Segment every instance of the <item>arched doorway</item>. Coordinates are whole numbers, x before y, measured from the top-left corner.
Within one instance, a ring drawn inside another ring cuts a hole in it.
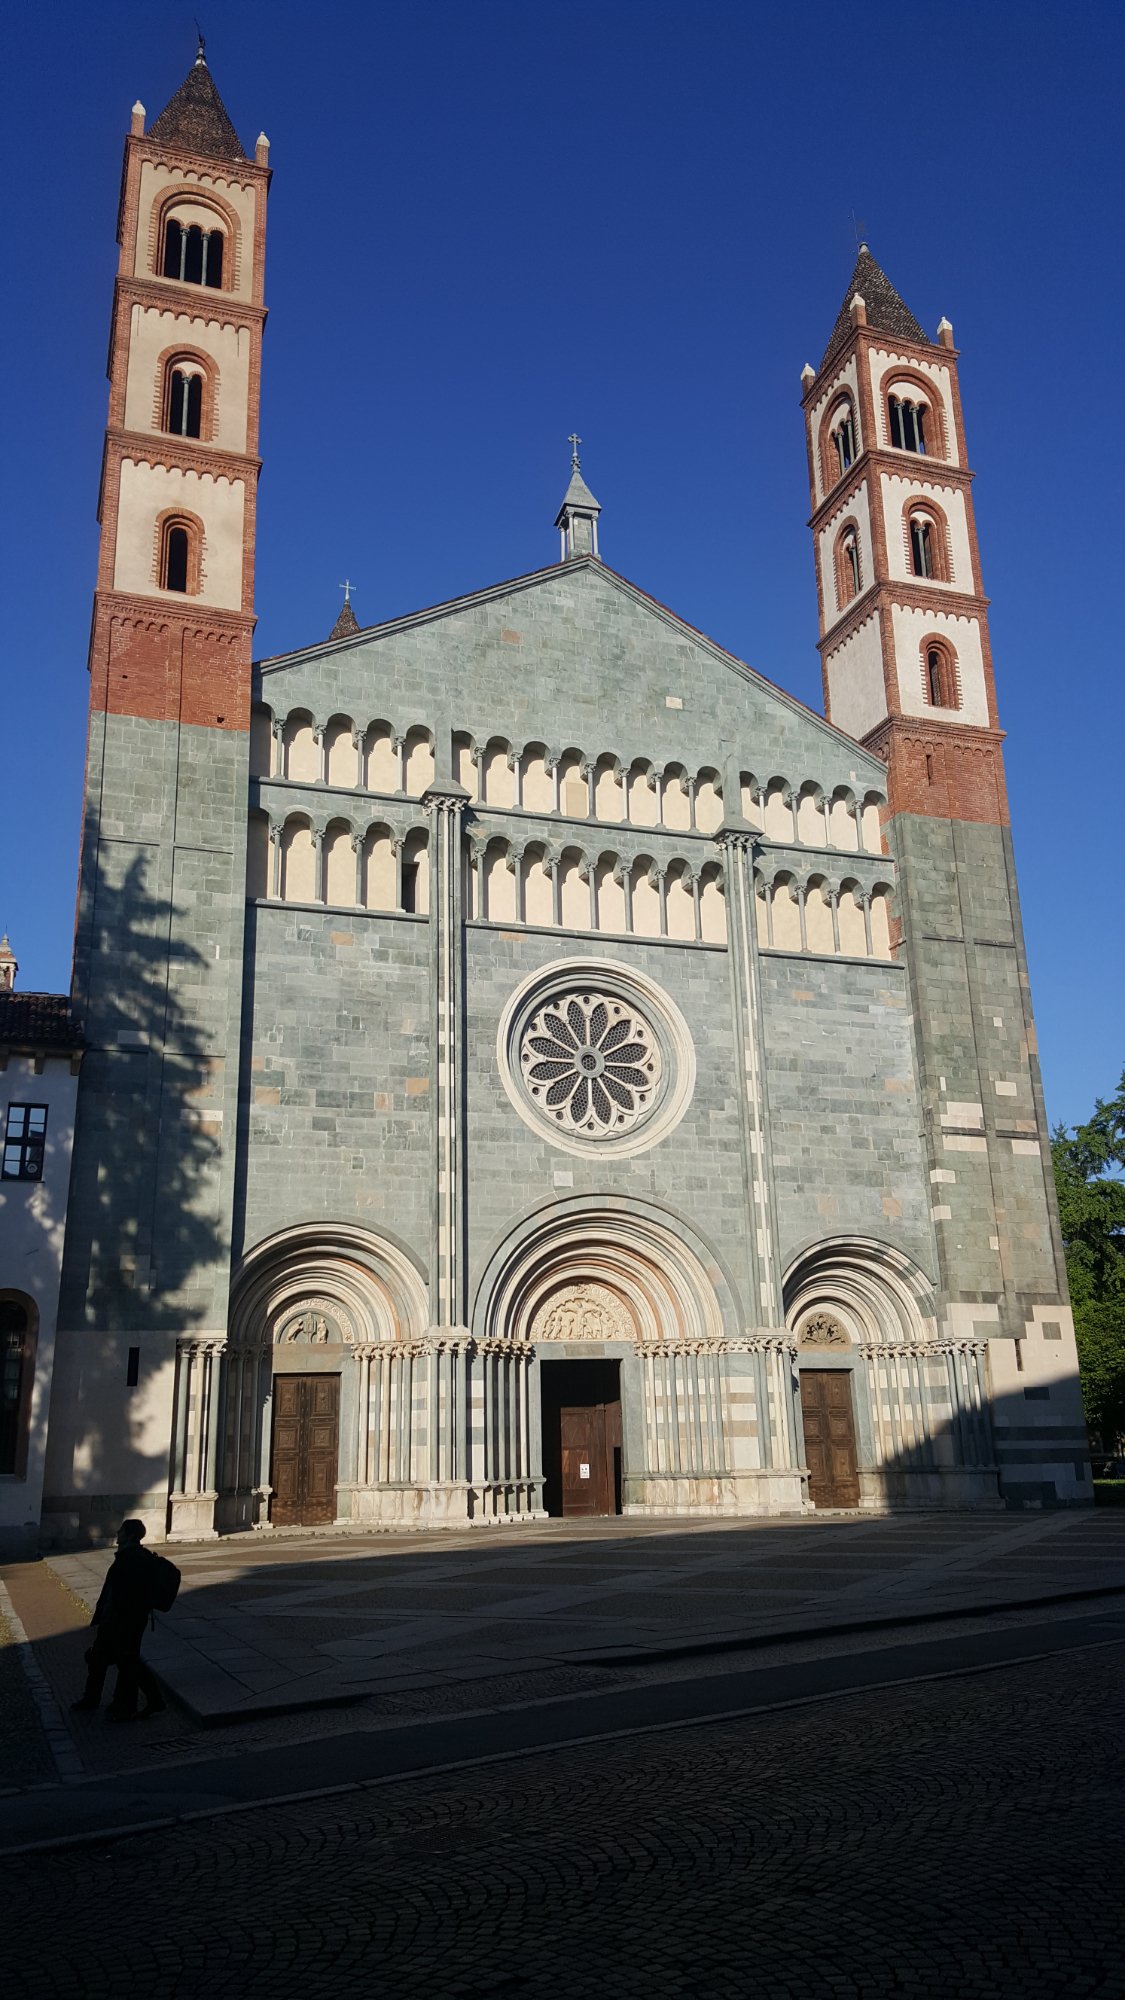
[[[580,1200],[558,1204],[530,1219],[495,1253],[478,1287],[472,1330],[481,1354],[496,1352],[514,1379],[510,1406],[524,1412],[528,1429],[516,1458],[530,1470],[535,1508],[570,1516],[640,1511],[700,1511],[720,1503],[728,1470],[724,1424],[726,1348],[739,1314],[715,1252],[705,1259],[666,1213],[622,1202]],[[486,1420],[480,1471],[484,1505],[500,1489],[511,1456],[494,1449],[494,1430]]]

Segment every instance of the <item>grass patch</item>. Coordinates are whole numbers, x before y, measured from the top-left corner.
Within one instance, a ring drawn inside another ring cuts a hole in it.
[[[1094,1479],[1093,1484],[1095,1504],[1110,1506],[1125,1506],[1125,1479]]]

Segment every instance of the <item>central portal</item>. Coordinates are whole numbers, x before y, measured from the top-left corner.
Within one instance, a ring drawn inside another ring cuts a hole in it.
[[[545,1360],[540,1366],[545,1509],[551,1516],[573,1517],[613,1515],[621,1512],[622,1472],[622,1434],[619,1362],[603,1360]]]

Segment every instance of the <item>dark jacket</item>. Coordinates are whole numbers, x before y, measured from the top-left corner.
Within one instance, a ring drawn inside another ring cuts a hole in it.
[[[108,1571],[93,1614],[92,1623],[98,1626],[105,1637],[108,1627],[116,1632],[140,1635],[149,1616],[150,1606],[147,1571],[151,1558],[139,1544],[127,1544],[119,1548]]]

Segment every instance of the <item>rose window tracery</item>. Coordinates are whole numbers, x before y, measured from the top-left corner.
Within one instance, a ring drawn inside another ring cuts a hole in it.
[[[661,1080],[662,1066],[659,1044],[641,1014],[622,1000],[597,991],[577,991],[552,1000],[530,1017],[520,1041],[520,1067],[525,1086],[534,1103],[556,1124],[572,1132],[598,1136],[626,1132],[645,1118]]]

